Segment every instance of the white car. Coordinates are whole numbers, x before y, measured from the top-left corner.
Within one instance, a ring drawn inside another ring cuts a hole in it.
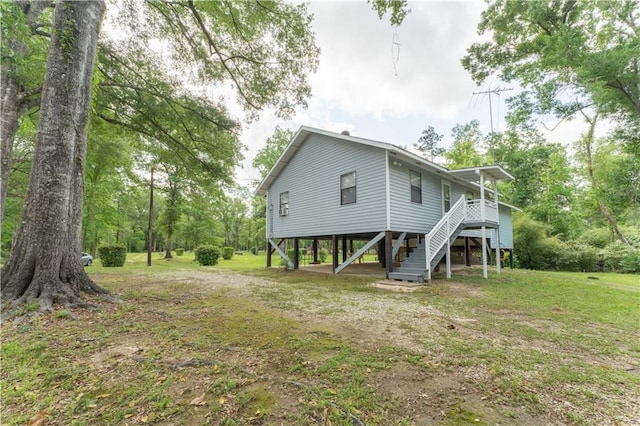
[[[92,264],[93,258],[90,254],[83,252],[82,253],[82,262],[83,266],[89,266]]]

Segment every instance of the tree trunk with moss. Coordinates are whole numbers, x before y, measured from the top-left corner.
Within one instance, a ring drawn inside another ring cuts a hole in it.
[[[106,290],[101,289],[88,276],[81,265],[80,247],[83,195],[83,185],[89,112],[91,104],[92,81],[99,29],[105,10],[105,3],[101,0],[84,2],[65,1],[56,3],[51,41],[42,93],[41,112],[33,163],[20,226],[14,237],[14,243],[7,262],[1,272],[1,294],[5,317],[11,314],[13,309],[22,303],[39,303],[42,310],[49,310],[55,302],[68,307],[88,305],[82,300],[82,293],[107,294]]]

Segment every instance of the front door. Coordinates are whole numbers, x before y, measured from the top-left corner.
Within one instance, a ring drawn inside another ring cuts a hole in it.
[[[442,192],[442,197],[443,215],[449,211],[451,207],[451,183],[443,180],[442,183],[441,194]]]

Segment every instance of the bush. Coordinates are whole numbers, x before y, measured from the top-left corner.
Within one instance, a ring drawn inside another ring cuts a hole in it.
[[[126,259],[126,246],[118,244],[113,245],[108,245],[102,246],[98,248],[98,256],[100,259],[102,267],[123,267]]]
[[[621,272],[626,273],[640,273],[640,249],[630,247],[625,249],[622,256],[621,263]]]
[[[292,248],[289,249],[288,248],[286,253],[289,258],[293,263],[294,259],[294,249]],[[302,249],[300,249],[298,255],[298,260],[300,261],[302,258],[304,250]]]
[[[217,264],[220,256],[220,251],[217,247],[209,245],[203,245],[198,247],[195,251],[195,259],[200,265],[205,266],[213,266]]]
[[[223,259],[228,260],[230,260],[233,256],[234,252],[234,248],[232,247],[230,247],[226,246],[228,247],[223,247],[222,255]]]
[[[613,234],[611,230],[607,228],[594,228],[586,230],[580,237],[580,241],[581,240],[586,244],[590,246],[602,249],[614,241]]]
[[[557,261],[555,267],[556,269],[565,271],[584,272],[593,272],[599,270],[598,261],[598,253],[595,248],[575,242],[562,243],[557,254]]]
[[[177,256],[183,256],[184,252],[184,248],[176,248],[175,251]]]
[[[329,254],[327,249],[325,248],[323,248],[319,250],[319,258],[318,260],[322,263],[324,263],[326,260]]]
[[[257,247],[252,247],[250,250],[253,255],[258,255],[259,250],[258,249]]]

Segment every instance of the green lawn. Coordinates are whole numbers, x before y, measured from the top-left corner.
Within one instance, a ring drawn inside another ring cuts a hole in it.
[[[457,273],[452,280],[437,280],[412,293],[394,292],[370,287],[373,278],[265,269],[265,255],[238,254],[214,267],[200,267],[189,254],[167,261],[154,254],[153,267],[146,267],[146,254],[129,254],[124,268],[102,268],[98,262],[86,269],[93,279],[123,300],[117,305],[94,299],[98,309],[88,311],[59,309],[49,316],[32,313],[2,324],[2,424],[21,425],[44,417],[47,424],[382,424],[520,424],[633,424],[640,416],[640,282],[639,275],[559,273],[507,270],[484,281],[478,268]]]

